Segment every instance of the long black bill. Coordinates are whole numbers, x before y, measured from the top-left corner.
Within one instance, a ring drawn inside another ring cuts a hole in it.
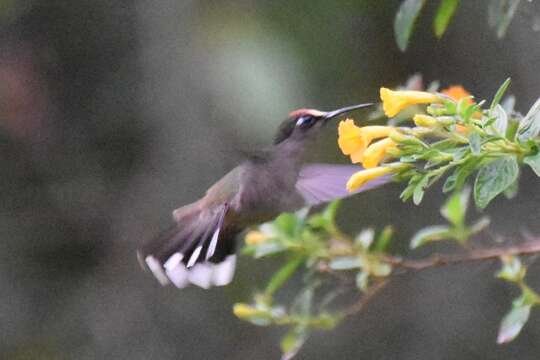
[[[325,121],[333,118],[341,114],[342,114],[355,110],[371,106],[374,104],[372,103],[367,103],[363,104],[360,104],[346,107],[342,108],[332,111],[328,112],[324,117]]]

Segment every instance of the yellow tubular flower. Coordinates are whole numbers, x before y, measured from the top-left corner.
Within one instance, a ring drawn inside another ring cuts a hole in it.
[[[363,152],[375,138],[376,139],[388,136],[395,128],[387,126],[371,126],[359,127],[355,125],[353,120],[349,119],[340,122],[338,129],[339,138],[338,139],[338,144],[343,154],[350,155],[352,163],[359,163],[363,161]]]
[[[443,101],[438,95],[426,92],[418,91],[410,91],[406,90],[400,91],[393,91],[384,87],[380,89],[380,97],[383,103],[383,110],[388,117],[393,117],[408,106],[418,104],[437,103]]]
[[[251,317],[260,313],[261,312],[254,307],[250,305],[243,303],[235,303],[233,307],[233,312],[238,318],[243,319],[248,319]]]
[[[350,155],[352,163],[361,162],[362,154],[366,146],[361,136],[361,128],[355,125],[353,119],[347,119],[339,123],[338,130],[338,144],[340,148],[344,155]]]
[[[386,155],[388,150],[391,149],[396,148],[396,143],[390,138],[385,138],[387,139],[380,140],[376,142],[371,145],[364,151],[363,162],[363,166],[368,169],[373,168],[379,165],[379,164],[383,159]]]
[[[244,240],[247,245],[256,245],[264,242],[268,240],[269,236],[259,231],[253,230],[247,233]]]
[[[376,167],[374,168],[362,170],[352,175],[348,181],[346,185],[348,191],[352,192],[356,190],[367,183],[382,176],[386,175],[395,171],[389,167]]]
[[[429,128],[438,126],[439,124],[436,118],[432,117],[432,116],[420,114],[416,114],[413,118],[414,124],[420,127],[425,127]]]

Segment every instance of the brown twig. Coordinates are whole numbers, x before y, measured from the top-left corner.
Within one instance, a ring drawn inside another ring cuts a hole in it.
[[[446,255],[436,254],[423,259],[416,260],[406,259],[396,256],[385,256],[383,259],[394,267],[412,271],[419,271],[432,268],[470,262],[485,261],[498,259],[504,256],[521,255],[530,255],[540,253],[540,239],[533,239],[526,242],[516,245],[501,247],[487,248],[471,250],[465,253]],[[368,289],[363,295],[360,300],[349,307],[344,313],[347,317],[363,310],[370,300],[382,290],[389,282],[390,277],[377,282]]]
[[[344,316],[349,316],[358,313],[363,310],[363,309],[375,295],[379,293],[389,282],[389,279],[384,279],[379,281],[370,287],[362,296],[359,301],[356,302],[344,311]]]
[[[409,270],[418,271],[430,268],[457,264],[461,263],[483,261],[498,259],[503,256],[522,255],[528,255],[540,253],[540,238],[533,241],[529,241],[519,244],[510,246],[478,249],[471,250],[465,253],[446,255],[436,254],[426,258],[417,260],[405,259],[395,256],[387,256],[383,259],[395,267],[400,267]]]

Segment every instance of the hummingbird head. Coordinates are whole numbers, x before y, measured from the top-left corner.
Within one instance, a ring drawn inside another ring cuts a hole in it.
[[[331,119],[336,117],[341,114],[354,110],[363,108],[373,105],[370,103],[362,104],[350,106],[327,112],[314,109],[306,109],[304,108],[296,110],[290,113],[289,116],[280,126],[274,140],[274,144],[278,144],[288,139],[302,141],[315,137],[323,126]]]

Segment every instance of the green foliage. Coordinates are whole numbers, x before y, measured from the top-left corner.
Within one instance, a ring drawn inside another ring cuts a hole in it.
[[[531,108],[527,114],[520,122],[517,132],[519,141],[524,142],[537,137],[540,132],[540,97],[534,104]]]
[[[394,18],[394,31],[397,45],[401,51],[406,51],[413,32],[415,23],[422,9],[426,3],[426,0],[403,0]],[[488,6],[487,12],[488,23],[490,27],[494,29],[496,34],[499,39],[504,37],[520,3],[521,0],[490,0]],[[435,36],[439,39],[444,35],[460,4],[460,0],[440,0],[440,1],[433,20],[433,31]]]
[[[515,156],[507,156],[495,160],[481,168],[477,175],[474,187],[474,196],[477,206],[483,209],[488,205],[491,200],[511,186],[517,179],[519,172],[519,166]]]
[[[434,27],[434,32],[437,38],[441,38],[445,32],[460,3],[460,0],[441,0],[437,11],[435,16],[433,25]]]
[[[496,93],[491,103],[489,110],[491,112],[494,110],[497,105],[499,105],[503,97],[511,82],[511,78],[507,78],[499,88]]]
[[[518,257],[512,256],[505,256],[501,258],[504,267],[497,273],[497,277],[504,280],[516,284],[521,290],[521,295],[512,301],[512,309],[503,317],[499,330],[497,341],[500,344],[509,342],[517,337],[528,320],[532,308],[540,304],[540,296],[524,283],[527,270]]]
[[[407,48],[410,37],[413,31],[415,22],[427,0],[404,0],[397,11],[394,22],[394,31],[398,47],[404,52]]]
[[[466,243],[470,237],[485,229],[489,224],[489,218],[483,217],[471,226],[466,226],[465,219],[470,196],[470,189],[466,187],[463,191],[454,193],[446,202],[441,209],[441,215],[450,223],[447,225],[435,225],[429,226],[418,231],[411,240],[410,247],[414,249],[434,241],[447,240],[453,240],[462,245]]]
[[[523,161],[526,164],[534,171],[537,176],[540,176],[540,153],[537,153],[537,154],[526,156]]]
[[[262,239],[246,245],[242,252],[255,258],[266,257],[284,254],[284,262],[281,268],[271,277],[263,292],[255,294],[251,304],[237,303],[233,311],[240,318],[259,326],[279,325],[289,327],[281,342],[283,358],[291,358],[300,348],[313,329],[332,329],[344,316],[343,310],[330,311],[329,307],[335,297],[340,283],[336,284],[336,278],[328,275],[329,272],[353,276],[360,291],[368,291],[373,284],[390,275],[393,267],[385,259],[385,252],[391,243],[393,231],[391,227],[385,228],[377,234],[373,229],[364,229],[354,239],[340,232],[335,222],[339,201],[328,205],[322,212],[306,217],[303,212],[295,214],[283,214],[270,223],[261,225],[258,230],[253,230],[257,236],[247,234],[246,239],[252,238]],[[301,268],[306,275],[302,277],[303,287],[290,305],[276,305],[274,296]]]
[[[503,38],[506,33],[508,27],[515,14],[515,13],[520,2],[520,0],[490,0],[488,7],[488,22],[490,26],[495,29],[498,38]]]
[[[331,330],[350,313],[350,308],[337,308],[333,305],[346,284],[355,284],[358,292],[368,299],[388,278],[394,274],[394,268],[403,264],[401,258],[391,255],[388,251],[394,231],[390,226],[378,232],[370,228],[363,229],[354,237],[349,237],[341,232],[335,223],[339,202],[335,201],[321,212],[306,216],[305,211],[294,214],[283,214],[271,223],[261,225],[252,239],[260,239],[245,246],[244,252],[256,258],[281,254],[284,262],[281,267],[269,280],[263,291],[255,294],[250,304],[236,303],[233,311],[237,317],[258,326],[281,326],[287,328],[281,341],[282,359],[290,359],[296,355],[313,330]],[[470,239],[489,225],[489,219],[484,217],[469,226],[465,220],[472,191],[468,186],[460,191],[454,191],[441,208],[441,214],[449,224],[429,226],[419,231],[410,242],[411,249],[434,241],[450,240],[467,247]],[[518,257],[503,255],[503,267],[497,273],[497,277],[517,285],[522,293],[513,301],[511,310],[502,319],[497,340],[501,344],[513,340],[525,325],[533,308],[540,304],[540,296],[525,283],[526,269]],[[275,295],[299,271],[302,285],[290,303],[276,304]],[[421,270],[427,262],[420,261]],[[272,252],[267,249],[281,249]],[[494,257],[488,253],[487,259]],[[435,259],[434,266],[439,263]]]
[[[488,109],[483,108],[484,101],[475,103],[465,98],[458,100],[445,99],[442,103],[435,103],[428,106],[426,110],[430,116],[429,128],[399,128],[409,137],[396,138],[402,167],[395,177],[397,181],[408,181],[407,185],[400,197],[405,201],[411,198],[416,205],[420,204],[427,189],[444,177],[443,192],[460,191],[472,175],[477,172],[474,184],[474,198],[477,208],[485,209],[493,199],[502,193],[511,196],[516,193],[520,166],[527,164],[539,174],[540,160],[538,155],[540,126],[540,100],[535,103],[525,117],[521,118],[509,108],[509,112],[500,104],[509,85],[508,78],[496,93]],[[441,227],[423,231],[423,237],[440,239],[447,236]]]

